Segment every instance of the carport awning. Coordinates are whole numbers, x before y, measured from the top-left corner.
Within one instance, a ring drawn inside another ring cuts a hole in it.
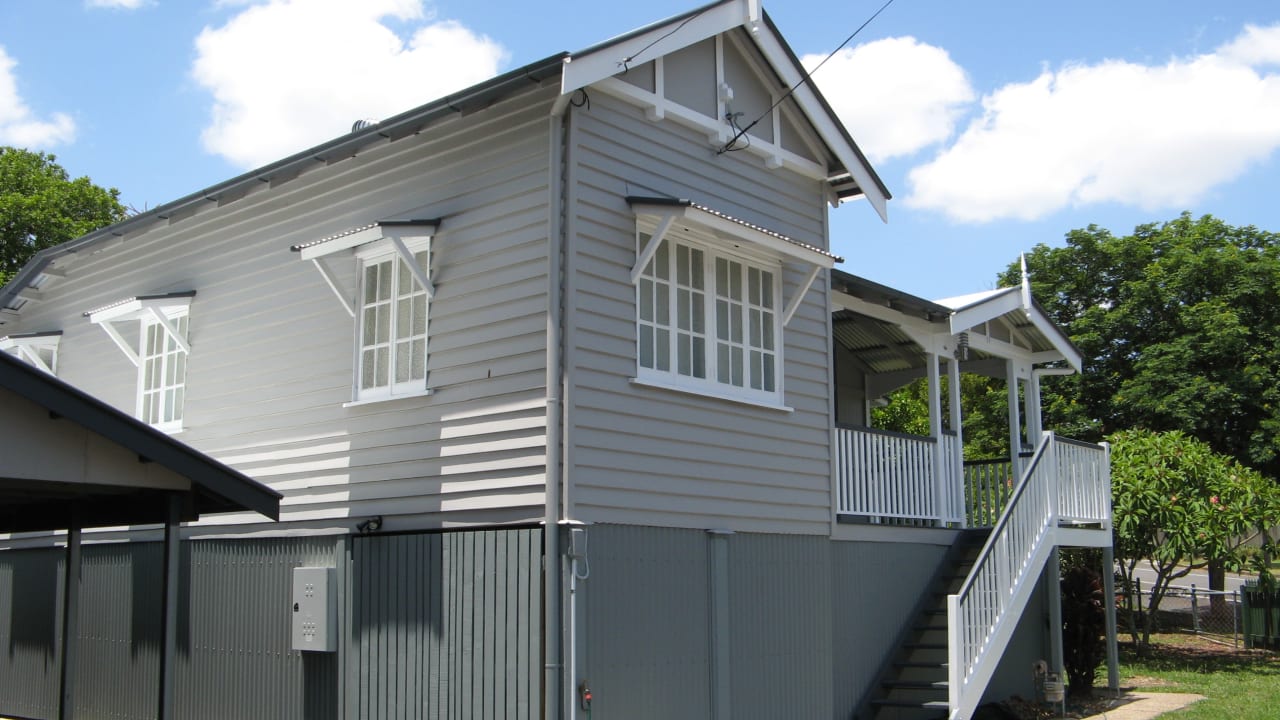
[[[281,494],[52,376],[0,352],[0,532],[19,532],[166,522],[169,497],[181,497],[181,520],[191,521],[206,513],[249,510],[278,520]]]

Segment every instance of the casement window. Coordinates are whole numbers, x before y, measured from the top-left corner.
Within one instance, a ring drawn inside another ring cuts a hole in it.
[[[427,394],[429,309],[434,290],[431,282],[430,241],[439,221],[412,220],[379,222],[293,248],[305,260],[311,260],[354,321],[355,333],[352,402],[360,403]],[[355,262],[357,285],[354,295],[348,295],[329,263],[341,253]]]
[[[637,215],[636,263],[631,274],[636,287],[637,367],[636,382],[779,408],[783,406],[783,330],[821,269],[830,267],[839,259],[811,245],[806,245],[688,201],[657,198],[627,198]],[[783,273],[787,265],[799,265],[807,277],[784,298]]]
[[[5,352],[52,375],[56,375],[58,349],[61,336],[60,330],[52,332],[22,333],[0,337],[0,351]]]
[[[137,368],[136,417],[162,431],[173,433],[182,430],[188,355],[191,349],[188,337],[190,301],[196,293],[190,292],[134,297],[85,313],[89,320],[103,329],[121,351]]]

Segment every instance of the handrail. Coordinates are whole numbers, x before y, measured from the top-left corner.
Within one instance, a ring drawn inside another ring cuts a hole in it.
[[[926,436],[858,425],[845,423],[836,423],[835,427],[839,429],[865,433],[875,435],[927,442],[936,443],[937,439],[931,436]]]

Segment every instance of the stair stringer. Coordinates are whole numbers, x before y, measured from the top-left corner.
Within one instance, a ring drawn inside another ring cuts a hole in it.
[[[978,662],[966,679],[957,653],[949,651],[950,686],[952,695],[950,720],[968,720],[973,714],[998,666],[1028,603],[1036,588],[1036,584],[1057,545],[1054,524],[1046,524],[1010,596],[1009,604],[999,618],[987,639]],[[949,595],[947,601],[947,628],[956,628],[959,595]]]

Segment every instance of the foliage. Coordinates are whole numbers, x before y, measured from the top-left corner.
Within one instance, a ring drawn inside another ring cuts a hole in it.
[[[119,200],[119,190],[97,187],[86,177],[71,179],[65,169],[58,165],[54,155],[0,146],[0,284],[7,282],[37,251],[78,237],[98,228],[125,219],[126,209]]]
[[[1112,492],[1115,551],[1125,585],[1133,588],[1134,572],[1140,562],[1146,562],[1156,575],[1138,636],[1138,622],[1129,623],[1139,648],[1150,642],[1151,622],[1172,582],[1209,563],[1201,558],[1221,558],[1230,566],[1239,566],[1239,551],[1255,529],[1280,523],[1280,488],[1267,478],[1180,431],[1159,432],[1132,430],[1112,435]]]
[[[1098,571],[1083,564],[1064,570],[1060,583],[1062,598],[1062,630],[1064,661],[1070,694],[1077,697],[1091,696],[1098,666],[1106,659],[1106,622],[1103,586]]]
[[[1004,381],[968,373],[961,373],[961,401],[965,460],[1009,458],[1008,408],[1007,391]],[[928,384],[926,378],[921,378],[890,394],[888,406],[872,409],[872,427],[923,436],[930,436],[928,410]],[[942,410],[944,417],[948,414],[949,377],[941,376]]]
[[[1048,382],[1042,394],[1047,426],[1079,439],[1097,440],[1121,429],[1179,430],[1205,442],[1215,451],[1272,476],[1280,474],[1280,236],[1249,227],[1234,227],[1209,215],[1196,219],[1186,213],[1171,222],[1138,226],[1132,235],[1117,237],[1097,226],[1069,232],[1064,247],[1038,246],[1026,256],[1033,292],[1053,320],[1065,329],[1086,358],[1086,373]],[[1001,277],[1001,285],[1020,282],[1020,268],[1013,263]]]

